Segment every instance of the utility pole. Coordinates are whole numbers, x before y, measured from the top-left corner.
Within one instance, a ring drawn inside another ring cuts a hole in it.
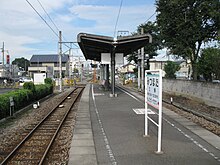
[[[138,91],[141,91],[141,82],[140,80],[141,76],[141,52],[139,48],[138,53]]]
[[[141,83],[142,81],[141,89],[143,93],[144,90],[144,86],[145,82],[144,77],[144,47],[142,47],[141,50],[141,58],[142,56],[141,61]],[[141,34],[144,34],[144,30],[142,26],[141,30]]]
[[[4,47],[4,43],[3,41],[2,52],[2,77],[6,76],[4,74],[4,50],[5,52]]]
[[[62,33],[63,32],[59,31],[59,54],[58,52],[59,56],[59,88],[60,86],[59,91],[62,92]]]
[[[72,62],[70,62],[71,54],[71,49],[69,49],[69,67],[68,78],[71,79],[72,69]]]
[[[78,69],[80,76],[80,82],[82,82],[82,65],[80,57],[79,58],[79,62]]]

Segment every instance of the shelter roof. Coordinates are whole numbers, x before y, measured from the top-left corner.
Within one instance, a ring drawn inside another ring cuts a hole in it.
[[[86,59],[88,59],[97,61],[101,61],[101,53],[112,53],[113,51],[116,53],[124,53],[124,57],[125,56],[141,48],[147,44],[152,42],[152,38],[150,34],[146,34],[131,36],[126,36],[115,39],[112,37],[98,35],[83,33],[79,33],[77,37],[77,41]]]

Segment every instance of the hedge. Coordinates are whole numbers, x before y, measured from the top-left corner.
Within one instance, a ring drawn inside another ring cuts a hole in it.
[[[34,86],[30,83],[28,81],[27,85],[26,82],[23,87],[27,89],[20,89],[6,93],[0,95],[0,119],[4,118],[10,115],[10,102],[9,97],[13,97],[14,103],[14,112],[15,112],[23,108],[31,103],[44,97],[52,93],[53,93],[53,87],[51,84],[39,85],[34,85]]]
[[[37,85],[35,86],[36,94],[37,99],[40,99],[48,95],[49,94],[53,93],[53,86],[50,84],[45,84],[43,85]]]

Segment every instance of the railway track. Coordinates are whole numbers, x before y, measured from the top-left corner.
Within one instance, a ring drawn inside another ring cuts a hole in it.
[[[30,132],[8,155],[1,163],[1,165],[10,164],[28,165],[31,164],[43,164],[47,155],[48,154],[53,143],[61,127],[69,113],[75,102],[76,102],[84,88],[85,87],[78,87],[73,90],[67,94],[65,98],[64,98],[41,120]]]

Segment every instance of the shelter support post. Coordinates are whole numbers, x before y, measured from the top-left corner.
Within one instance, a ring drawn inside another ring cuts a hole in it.
[[[114,50],[111,54],[111,92],[110,97],[117,97],[117,95],[115,93],[115,52]]]
[[[138,51],[138,91],[141,91],[141,59],[140,48]]]
[[[109,64],[105,64],[104,67],[104,73],[105,71],[104,75],[105,85],[104,83],[105,89],[106,90],[110,89],[109,88]]]
[[[101,64],[100,67],[100,81],[103,81],[104,79],[104,64]]]

